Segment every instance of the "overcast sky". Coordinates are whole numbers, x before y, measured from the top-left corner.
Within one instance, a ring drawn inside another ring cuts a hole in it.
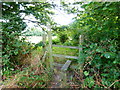
[[[55,15],[51,16],[56,23],[60,25],[67,25],[71,23],[72,22],[73,22],[72,18],[76,16],[72,14],[68,14],[64,11],[59,9],[60,4],[60,0],[47,0],[50,2],[54,1],[54,3],[58,5],[58,7],[54,9],[51,10],[55,12]],[[29,15],[29,16],[26,17],[26,19],[29,19],[35,21],[35,18],[34,17]],[[28,23],[27,23],[29,27],[31,27],[35,25],[31,22],[30,22]],[[75,1],[73,0],[68,0],[71,1]],[[27,21],[26,20],[26,22],[27,22]]]
[[[49,2],[53,2],[54,1],[54,4],[57,4],[59,6],[52,10],[55,12],[55,15],[52,16],[54,21],[58,24],[63,25],[67,25],[71,23],[72,22],[73,22],[72,18],[76,16],[73,14],[68,14],[64,11],[59,9],[60,5],[60,1],[62,1],[62,0],[48,0]],[[75,1],[73,0],[63,0],[65,1],[69,3],[70,1],[71,3]]]

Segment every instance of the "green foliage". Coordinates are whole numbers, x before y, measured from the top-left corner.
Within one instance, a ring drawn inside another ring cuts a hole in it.
[[[17,87],[18,88],[45,88],[49,86],[49,83],[52,79],[52,72],[51,74],[50,69],[48,69],[42,66],[44,66],[44,65],[40,63],[35,64],[37,65],[30,66],[26,68],[22,68],[24,69],[22,71],[18,71],[20,70],[13,72],[15,73],[14,77],[12,74],[10,79],[10,77],[5,80],[5,82],[3,82],[4,86],[2,87],[7,88],[11,88],[9,87],[13,88]]]
[[[25,20],[24,15],[26,16],[28,15],[32,15],[39,21],[37,22],[29,20],[27,21],[30,21],[34,23],[38,23],[40,25],[46,25],[48,21],[49,22],[52,23],[52,22],[49,17],[49,14],[54,14],[51,11],[46,9],[47,8],[52,8],[52,5],[47,2],[15,2],[3,2],[2,5],[2,14],[3,14],[1,19],[3,20],[2,25],[2,54],[3,64],[7,71],[8,66],[9,68],[13,67],[12,68],[16,65],[19,65],[21,61],[21,59],[24,59],[21,57],[27,55],[25,54],[30,54],[32,47],[32,45],[31,44],[24,41],[26,39],[19,40],[19,36],[20,36],[27,26],[25,22],[23,21]]]
[[[35,45],[32,50],[36,50],[37,48],[44,47],[45,46],[43,42],[42,41],[36,44]]]
[[[117,82],[112,85],[112,83],[119,79],[120,71],[119,72],[120,59],[119,55],[120,51],[120,44],[119,40],[120,36],[120,27],[119,23],[120,21],[119,17],[120,13],[119,10],[120,2],[90,2],[86,4],[82,3],[82,8],[85,10],[83,11],[76,10],[75,13],[78,11],[77,14],[76,21],[70,25],[70,29],[73,34],[71,36],[74,44],[78,46],[78,42],[76,43],[80,34],[84,35],[84,43],[82,43],[83,53],[82,51],[82,56],[80,56],[80,58],[83,57],[82,61],[80,61],[78,60],[79,63],[83,63],[84,65],[84,69],[85,79],[84,86],[87,87],[91,88],[92,86],[97,87],[97,84],[99,88],[100,87],[119,87],[118,82]],[[95,73],[97,73],[99,76],[99,80],[101,77],[101,81],[98,81],[98,82],[102,84],[99,84],[98,83],[95,85],[94,81],[97,81]],[[88,81],[93,81],[92,84]],[[88,72],[85,71],[89,71],[89,76],[88,73]],[[71,13],[74,13],[74,12],[71,11]]]
[[[52,74],[48,71],[46,70],[42,73],[36,74],[36,72],[34,71],[26,71],[29,73],[25,73],[25,71],[22,76],[23,77],[20,77],[18,82],[16,83],[19,87],[32,88],[46,88],[47,87],[50,80],[51,80],[51,76]]]
[[[58,44],[59,46],[60,42],[59,38],[56,38],[52,40],[52,44]]]
[[[63,33],[59,34],[59,35],[61,43],[65,43],[68,38],[67,35],[68,34],[64,34]]]
[[[59,27],[54,27],[53,30],[54,30],[53,33],[55,33],[58,37],[60,41],[62,44],[66,42],[68,39],[68,34],[66,33],[68,29],[68,26],[61,26]]]
[[[89,86],[87,87],[92,88],[94,86],[95,82],[93,78],[94,77],[87,77],[84,81],[84,87]]]
[[[83,14],[83,18],[85,18],[81,21],[84,21],[83,25],[84,27],[88,26],[88,30],[85,31],[86,39],[84,45],[84,50],[83,50],[86,55],[86,59],[85,57],[86,62],[91,61],[91,63],[86,67],[92,67],[88,69],[91,70],[93,67],[96,72],[99,71],[100,71],[100,75],[102,79],[102,84],[106,86],[107,87],[109,87],[114,81],[119,79],[119,75],[120,73],[118,68],[120,61],[118,60],[119,54],[118,54],[120,50],[119,46],[120,44],[118,40],[120,33],[119,31],[118,18],[119,17],[118,14],[119,13],[118,8],[120,3],[118,2],[109,3],[111,2],[100,3],[96,2],[91,2],[91,3],[83,5],[82,7],[86,10],[85,11]],[[115,82],[114,87],[118,87],[118,86]],[[92,62],[88,57],[92,58]],[[97,71],[95,69],[96,67]]]
[[[83,69],[84,79],[83,87],[91,88],[94,87],[100,88],[101,87],[105,87],[120,88],[119,84],[120,73],[119,69],[120,65],[120,44],[119,40],[120,36],[120,24],[119,26],[120,18],[120,12],[119,5],[120,7],[120,2],[96,2],[82,3],[76,2],[78,3],[74,3],[74,5],[78,4],[79,5],[81,4],[84,11],[80,11],[74,7],[72,10],[66,10],[70,13],[77,13],[77,17],[75,18],[75,22],[70,25],[69,27],[67,26],[55,27],[53,32],[59,37],[59,40],[56,40],[52,41],[56,44],[57,43],[61,43],[65,45],[73,45],[78,46],[79,40],[78,42],[79,36],[80,34],[84,35],[84,43],[82,43],[83,52],[79,52],[80,56],[79,55],[78,63],[82,63],[84,65]],[[37,2],[26,3],[20,2],[4,2],[2,8],[3,17],[2,18],[3,22],[2,23],[2,27],[3,31],[2,36],[3,36],[2,41],[3,46],[2,47],[3,53],[2,51],[3,64],[5,68],[2,70],[8,75],[10,74],[10,70],[14,70],[14,65],[21,65],[19,60],[22,60],[21,56],[24,55],[29,54],[32,48],[30,43],[25,42],[24,39],[20,41],[18,36],[20,36],[22,31],[25,30],[26,26],[25,22],[23,20],[25,19],[21,17],[22,12],[26,15],[31,15],[31,14],[40,22],[36,22],[40,25],[46,25],[48,22],[52,24],[53,23],[50,18],[48,14],[54,14],[47,8],[52,8],[52,5],[46,2],[47,3],[41,2],[37,3]],[[45,82],[46,84],[45,76],[48,74],[41,74],[42,76],[40,77],[36,75],[33,75],[34,71],[28,76],[26,75],[20,78],[20,82],[16,84],[18,84],[21,86],[29,87],[28,83],[29,84],[32,85],[34,80],[41,83],[37,83],[39,87],[39,85],[44,85]],[[73,53],[74,51],[70,50],[66,50],[66,52],[62,52],[65,50],[60,48],[59,49],[53,48],[53,52],[63,54],[61,53],[66,54],[70,53],[70,55],[77,55],[75,50],[75,54]],[[35,49],[36,48],[40,46],[44,46],[43,43],[39,42],[41,43],[35,45]],[[69,6],[62,2],[64,7],[65,6]],[[21,9],[21,5],[23,8],[25,9]],[[28,84],[27,82],[22,80],[27,80]]]
[[[4,22],[2,22],[2,42],[3,40],[2,47],[2,51],[3,61],[3,65],[7,65],[9,67],[11,67],[11,62],[13,63],[14,60],[11,59],[15,57],[13,56],[17,56],[20,50],[22,50],[22,47],[20,47],[24,44],[22,42],[24,41],[22,40],[23,41],[18,40],[18,36],[19,36],[21,31],[25,29],[26,25],[22,20],[20,17],[19,12],[19,4],[14,3],[10,2],[8,3],[3,3],[2,9],[3,15],[2,20],[3,18]],[[8,67],[4,67],[6,68]]]
[[[42,31],[36,28],[28,28],[27,31],[22,33],[23,36],[42,36]]]

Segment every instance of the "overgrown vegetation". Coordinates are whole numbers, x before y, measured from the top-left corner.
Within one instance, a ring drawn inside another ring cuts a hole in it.
[[[84,67],[83,66],[84,74],[84,82],[82,87],[90,88],[92,87],[96,88],[101,87],[108,88],[120,88],[119,78],[120,73],[119,69],[120,61],[120,44],[119,40],[120,36],[120,26],[119,20],[120,22],[119,16],[120,14],[119,9],[120,11],[119,5],[120,7],[120,2],[91,2],[87,4],[85,4],[77,2],[73,4],[82,4],[82,6],[81,7],[85,10],[83,11],[79,11],[76,9],[68,10],[70,14],[71,13],[77,13],[76,21],[71,24],[69,30],[72,29],[71,31],[75,33],[70,33],[74,35],[72,36],[77,36],[78,38],[79,34],[85,35],[84,36],[84,43],[82,44],[83,52],[81,56],[79,56],[83,59],[78,60],[78,63],[83,63]],[[72,37],[73,41],[77,39],[73,37]],[[81,82],[80,80],[79,84]]]
[[[18,67],[18,69],[14,71],[13,69],[12,74],[12,75],[7,76],[9,77],[4,76],[5,80],[5,82],[3,82],[3,84],[2,88],[45,88],[49,86],[50,82],[52,79],[52,72],[51,74],[50,69],[46,68],[45,64],[42,64],[44,63],[40,61],[41,55],[40,50],[42,49],[40,48],[36,49],[38,50],[33,51],[31,56],[24,60],[24,62],[21,62],[25,64],[25,65],[29,63],[30,64],[25,67]]]
[[[77,87],[88,88],[120,88],[120,70],[119,72],[120,66],[120,44],[119,40],[120,36],[120,10],[119,5],[120,7],[120,2],[87,2],[89,3],[78,2],[71,4],[67,4],[64,2],[62,2],[63,7],[68,13],[72,13],[78,15],[74,18],[74,22],[67,26],[52,26],[53,34],[59,37],[57,39],[53,40],[53,44],[76,46],[79,46],[79,35],[83,35],[83,42],[81,46],[83,50],[78,54],[78,50],[67,49],[61,48],[53,48],[53,53],[61,54],[65,54],[73,56],[78,56],[79,54],[79,58],[76,65],[83,65],[82,70],[83,72],[81,73],[80,70],[79,66],[74,70],[74,77],[70,79],[75,84],[79,86]],[[3,12],[2,21],[3,19],[2,26],[2,47],[3,71],[2,76],[3,74],[3,80],[7,81],[5,87],[34,88],[42,87],[43,88],[48,87],[50,82],[52,78],[51,79],[52,74],[50,73],[49,68],[46,68],[45,62],[41,62],[39,55],[43,56],[41,49],[38,49],[40,53],[36,55],[35,51],[40,47],[38,46],[44,46],[42,42],[39,43],[34,46],[31,43],[25,42],[25,39],[19,40],[19,37],[26,27],[26,23],[24,22],[25,18],[21,18],[23,14],[28,15],[32,15],[39,21],[30,21],[36,23],[41,27],[42,24],[46,26],[48,22],[54,24],[49,16],[53,14],[49,9],[56,6],[51,4],[47,2],[34,2],[28,3],[18,2],[4,2],[2,8],[2,14]],[[81,12],[80,6],[83,10]],[[74,7],[68,7],[72,5]],[[9,81],[13,79],[13,82]],[[21,9],[21,7],[24,8],[25,9]],[[44,31],[46,30],[42,27]],[[60,61],[58,58],[56,60]],[[81,77],[81,74],[84,76]],[[36,59],[37,56],[37,61]]]
[[[38,18],[40,24],[38,25],[44,24],[45,26],[47,20],[48,21],[50,22],[50,19],[48,15],[46,14],[52,14],[52,12],[44,9],[47,8],[51,8],[51,5],[49,3],[39,2],[41,3],[37,3],[31,2],[33,3],[13,2],[3,2],[2,5],[2,14],[3,12],[2,18],[3,22],[2,23],[2,42],[3,40],[2,47],[2,58],[4,71],[5,70],[16,67],[13,65],[20,65],[20,63],[18,62],[22,61],[23,58],[20,56],[26,56],[26,55],[31,53],[32,47],[33,47],[32,44],[28,43],[24,41],[26,39],[19,40],[19,36],[20,36],[22,31],[24,31],[26,27],[26,23],[22,20],[25,20],[25,16],[27,15],[31,15],[32,14],[37,20]],[[20,60],[17,60],[18,59]]]
[[[33,15],[38,21],[36,22],[32,21],[30,22],[38,23],[39,27],[41,25],[46,25],[47,22],[51,22],[49,15],[49,14],[53,14],[52,12],[47,10],[47,8],[51,8],[53,6],[47,2],[38,2],[40,3],[34,2],[30,2],[32,3],[26,2],[2,2],[2,18],[0,18],[2,20],[1,24],[2,22],[2,80],[7,81],[5,80],[9,80],[9,77],[12,76],[14,77],[11,79],[15,85],[18,84],[19,84],[18,87],[46,87],[46,86],[47,80],[49,80],[51,80],[47,78],[49,75],[46,68],[46,71],[45,68],[47,67],[43,67],[40,65],[35,66],[35,67],[31,67],[31,64],[34,64],[29,62],[31,62],[31,60],[33,51],[37,49],[37,47],[41,46],[43,45],[38,45],[38,44],[34,46],[30,43],[25,41],[25,38],[19,39],[19,36],[21,36],[23,31],[26,29],[27,25],[25,21],[23,20],[26,20],[25,16]],[[36,66],[36,70],[39,69],[37,72],[39,73],[37,75],[35,69],[35,68]],[[24,70],[22,69],[26,68],[26,70]],[[40,62],[40,57],[38,57],[39,59]],[[27,82],[25,81],[23,80],[27,80]],[[42,54],[43,53],[39,54],[42,55]],[[14,85],[12,86],[13,88],[14,86]],[[39,61],[38,63],[40,64]],[[11,80],[10,83],[11,85]],[[42,67],[42,69],[40,68]],[[34,70],[32,69],[34,68]],[[27,71],[27,75],[26,73]],[[48,79],[46,80],[44,79]]]

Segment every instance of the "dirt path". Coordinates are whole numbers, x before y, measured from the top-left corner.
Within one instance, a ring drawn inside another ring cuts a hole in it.
[[[51,88],[62,88],[61,85],[61,78],[60,71],[61,67],[56,66],[54,70],[53,81],[51,83]]]
[[[70,78],[71,74],[70,73],[66,71],[66,72],[61,71],[61,67],[57,67],[59,66],[55,67],[53,78],[54,79],[51,83],[50,89],[51,88],[67,88],[71,82]]]

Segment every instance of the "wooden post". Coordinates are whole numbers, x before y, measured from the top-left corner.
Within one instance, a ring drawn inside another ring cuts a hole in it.
[[[82,52],[83,48],[82,50],[83,39],[83,35],[80,35],[79,38],[79,54],[78,58],[80,63],[83,63],[84,59],[83,61],[83,50]]]
[[[80,79],[83,80],[83,66],[84,62],[83,51],[81,50],[83,50],[82,46],[83,42],[83,35],[80,35],[79,38],[79,55],[78,58],[79,62],[78,66],[79,64],[80,74]],[[82,81],[81,81],[82,83],[84,82]]]
[[[46,35],[44,30],[42,36],[42,41],[44,45],[43,47],[43,51],[42,49],[43,52],[43,56],[46,50]]]
[[[83,35],[80,35],[79,38],[79,47],[80,45],[79,52],[83,51],[82,50],[82,46],[83,40]]]
[[[53,69],[53,63],[52,50],[52,38],[50,24],[48,27],[48,40],[49,44],[48,47],[49,59],[50,67],[52,71]]]

